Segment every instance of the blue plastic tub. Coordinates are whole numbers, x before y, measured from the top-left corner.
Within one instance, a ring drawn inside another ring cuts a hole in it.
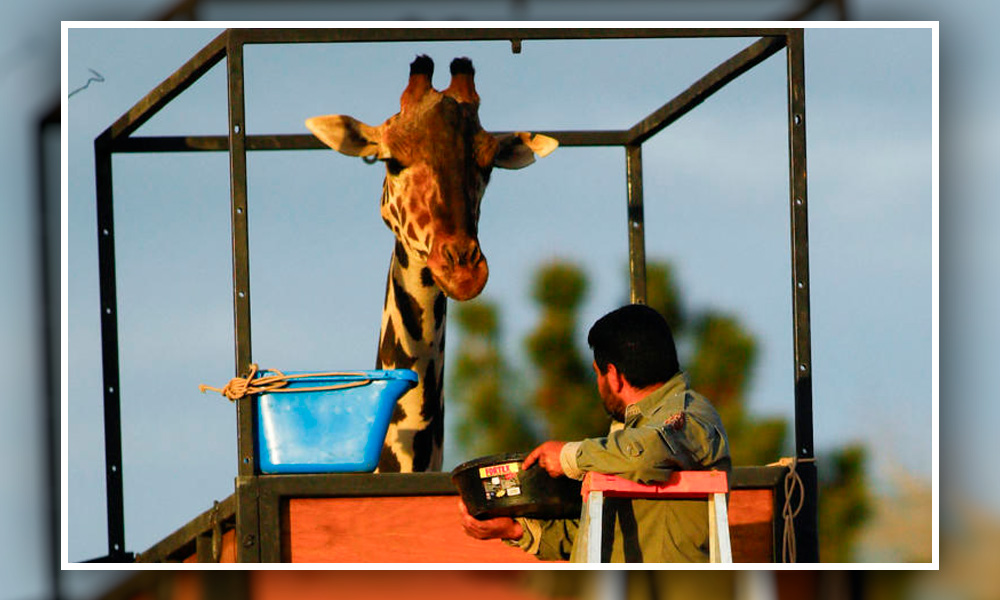
[[[356,387],[335,390],[280,393],[263,393],[258,396],[258,465],[262,473],[301,473],[372,472],[377,465],[390,418],[398,399],[417,384],[417,374],[409,369],[361,371],[356,375],[342,375],[290,380],[286,389],[306,388],[337,385],[369,379],[370,383]],[[274,375],[273,372],[261,371],[258,376]],[[285,375],[308,374],[290,372]]]

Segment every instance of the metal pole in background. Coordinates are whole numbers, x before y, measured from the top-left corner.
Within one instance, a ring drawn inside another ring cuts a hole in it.
[[[646,271],[644,229],[642,162],[641,144],[627,144],[626,149],[627,209],[629,249],[630,289],[630,302],[646,304]]]
[[[113,562],[126,561],[124,534],[122,459],[117,314],[112,174],[111,133],[106,130],[94,142],[95,156],[100,289],[102,348],[106,478],[108,542],[108,559]]]
[[[246,131],[243,59],[243,42],[235,31],[229,29],[227,43],[227,67],[232,227],[233,289],[235,344],[235,371],[237,376],[246,375],[252,362],[251,345],[249,248],[248,231]],[[252,398],[245,397],[237,400],[238,441],[238,475],[236,480],[237,558],[240,562],[260,562],[259,499],[255,464],[254,407]]]
[[[818,487],[816,467],[814,463],[810,313],[807,193],[805,86],[804,77],[804,37],[802,29],[789,30],[787,38],[788,76],[788,112],[790,171],[790,191],[793,316],[794,337],[795,455],[801,461],[795,469],[802,481],[804,498],[802,509],[794,521],[797,562],[818,562]]]
[[[52,275],[60,271],[51,264],[53,257],[58,257],[59,234],[53,235],[52,220],[59,223],[58,211],[49,211],[49,198],[50,190],[46,156],[46,133],[51,130],[60,131],[60,105],[56,104],[52,109],[46,112],[39,122],[36,152],[37,175],[38,263],[39,304],[38,308],[41,339],[41,375],[42,433],[44,468],[47,472],[45,495],[48,524],[49,577],[53,600],[59,600],[63,597],[60,582],[60,462],[59,453],[60,443],[59,366],[60,320],[58,304],[53,302],[59,286],[53,286]]]

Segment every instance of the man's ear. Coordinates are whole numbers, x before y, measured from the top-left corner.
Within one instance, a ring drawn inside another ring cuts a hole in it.
[[[305,123],[308,129],[323,142],[332,148],[344,154],[352,156],[370,156],[378,154],[381,140],[381,128],[372,127],[351,117],[344,115],[326,115],[307,119]]]
[[[495,167],[510,169],[520,169],[531,164],[535,161],[534,154],[544,158],[558,147],[558,141],[548,136],[523,132],[517,132],[512,134],[507,134],[497,137],[498,147],[494,156],[493,163]]]
[[[613,363],[608,363],[606,376],[608,384],[611,390],[619,394],[624,388],[626,381],[624,377]]]

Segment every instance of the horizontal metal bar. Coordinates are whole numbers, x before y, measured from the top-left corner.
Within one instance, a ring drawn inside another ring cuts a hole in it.
[[[120,153],[226,151],[228,151],[228,136],[218,136],[202,136],[132,137],[120,139],[114,144],[112,151]],[[270,134],[268,135],[250,135],[246,137],[246,147],[248,151],[261,150],[301,150],[330,149],[312,134]],[[539,132],[557,139],[561,146],[617,146],[624,145],[628,135],[626,131],[569,131]],[[494,132],[495,136],[504,132]]]
[[[363,28],[249,29],[232,30],[242,43],[315,43],[374,42],[487,41],[512,40],[633,39],[784,36],[788,30],[776,28],[532,28],[407,28]]]
[[[786,43],[786,36],[773,36],[760,39],[715,68],[680,94],[631,128],[629,143],[637,144],[643,142],[691,110],[727,84],[785,47]]]
[[[314,474],[262,475],[258,477],[258,483],[262,490],[283,497],[341,497],[431,495],[450,495],[458,493],[447,472],[429,472],[425,473],[343,474]],[[733,469],[731,485],[732,489],[770,487],[780,484],[788,468],[782,466],[767,467],[738,467]]]
[[[102,556],[86,560],[81,562],[88,563],[127,563],[134,562],[134,555],[128,551],[124,553],[120,553]]]
[[[258,477],[258,483],[262,491],[282,497],[350,497],[444,495],[457,494],[456,486],[451,482],[450,473],[438,472],[424,473],[389,473],[377,474],[363,473],[264,475]]]
[[[786,466],[776,465],[772,466],[755,466],[733,467],[730,485],[731,490],[744,489],[771,488],[781,486],[788,471]]]
[[[628,132],[623,130],[597,130],[585,131],[535,131],[534,133],[546,135],[555,139],[559,142],[560,146],[571,147],[604,146],[624,146],[627,142]],[[490,132],[494,135],[502,135],[509,132]]]
[[[116,153],[190,152],[205,151],[228,151],[228,136],[221,135],[217,136],[144,136],[123,138],[116,141],[112,151]]]
[[[116,141],[129,136],[171,101],[189,87],[226,56],[226,43],[229,33],[223,32],[198,52],[189,60],[132,107],[109,128],[112,141]]]

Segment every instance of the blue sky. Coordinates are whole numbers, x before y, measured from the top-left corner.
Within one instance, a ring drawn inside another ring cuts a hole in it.
[[[876,476],[898,467],[929,481],[931,469],[931,33],[925,29],[815,30],[806,35],[815,435],[818,452],[857,440],[871,447]],[[227,159],[224,154],[131,155],[115,157],[116,231],[127,540],[130,548],[146,548],[231,491],[235,467],[234,407],[216,397],[197,394],[198,383],[222,383],[232,375]],[[647,256],[671,260],[689,305],[733,312],[758,339],[762,350],[750,393],[754,413],[793,415],[784,53],[780,52],[644,146]],[[376,124],[396,111],[408,64],[417,53],[428,52],[440,65],[465,54],[476,64],[482,122],[489,129],[611,129],[631,126],[752,39],[526,43],[522,55],[513,55],[506,43],[260,46],[246,50],[248,133],[303,133],[305,117],[338,112]],[[249,185],[254,360],[264,366],[292,370],[359,369],[373,364],[391,237],[377,215],[380,169],[327,151],[251,154]],[[69,88],[84,84],[92,67],[107,78],[75,96],[69,103],[69,558],[80,559],[104,552],[104,523],[84,517],[103,508],[101,397],[92,139],[213,37],[218,30],[80,30],[69,31]],[[626,247],[623,150],[563,148],[524,171],[496,173],[484,200],[480,237],[492,271],[484,296],[501,304],[507,349],[513,356],[537,317],[527,294],[532,269],[543,260],[565,258],[587,267],[592,290],[582,316],[586,324],[625,300]],[[222,134],[226,127],[224,71],[218,67],[138,133],[143,134]],[[468,457],[446,440],[446,470]]]

